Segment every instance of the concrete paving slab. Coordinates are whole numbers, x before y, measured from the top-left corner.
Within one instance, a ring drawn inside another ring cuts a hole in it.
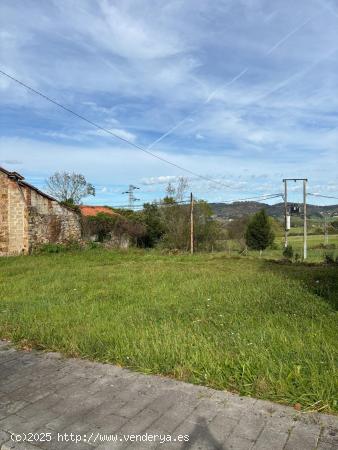
[[[159,376],[145,375],[108,364],[103,364],[77,359],[67,359],[56,353],[30,352],[15,350],[11,344],[0,342],[0,450],[70,450],[115,450],[119,449],[142,450],[162,449],[225,450],[332,450],[338,448],[338,420],[336,416],[314,413],[300,413],[289,407],[185,383]],[[10,433],[20,436],[21,442],[14,442]],[[43,441],[40,436],[51,435],[50,442]]]

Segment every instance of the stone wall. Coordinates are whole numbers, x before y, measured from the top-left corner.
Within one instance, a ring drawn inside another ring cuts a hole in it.
[[[0,171],[0,255],[8,253],[8,242],[9,238],[8,229],[8,178],[5,174]]]
[[[9,254],[16,254],[27,253],[29,249],[28,238],[28,230],[26,200],[27,193],[25,189],[19,185],[16,181],[9,180],[8,187],[8,232],[9,236],[8,251]]]
[[[19,187],[17,183],[2,172],[0,170],[0,255],[4,255],[19,254],[28,251],[28,229],[26,204],[25,195],[25,190]]]
[[[29,225],[29,235],[30,251],[38,247],[43,244],[52,243],[67,243],[81,240],[81,223],[80,214],[67,207],[60,205],[58,202],[50,200],[33,191],[32,192],[31,205],[29,209],[28,221]]]
[[[82,232],[80,214],[71,209],[61,205],[56,201],[42,194],[33,188],[23,182],[11,178],[5,173],[0,170],[0,255],[14,255],[31,252],[34,249],[43,244],[52,243],[66,243],[80,240]]]

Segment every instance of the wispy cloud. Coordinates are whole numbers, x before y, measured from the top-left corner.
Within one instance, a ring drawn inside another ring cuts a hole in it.
[[[117,128],[107,128],[108,131],[119,137],[129,141],[131,142],[135,142],[136,140],[136,135],[126,130]],[[108,133],[103,130],[96,129],[98,130],[88,131],[87,135],[93,135],[102,136],[108,138],[112,139],[111,138]]]
[[[23,163],[22,161],[14,159],[3,159],[5,160],[0,160],[0,162],[1,164],[11,166],[22,165]]]

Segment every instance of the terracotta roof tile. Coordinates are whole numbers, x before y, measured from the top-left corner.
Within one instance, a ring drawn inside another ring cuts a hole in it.
[[[111,216],[118,215],[118,214],[111,209],[107,207],[103,206],[91,206],[81,205],[80,208],[82,215],[87,216],[95,216],[99,213],[103,213],[113,215]]]

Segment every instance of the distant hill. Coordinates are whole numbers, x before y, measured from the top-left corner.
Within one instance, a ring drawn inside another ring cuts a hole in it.
[[[284,216],[284,203],[278,203],[273,205],[269,205],[264,203],[249,201],[244,202],[235,202],[230,204],[218,203],[209,203],[215,215],[219,218],[227,220],[237,218],[254,214],[263,208],[265,208],[268,215],[278,218]],[[338,205],[320,206],[308,204],[307,207],[307,213],[308,217],[315,217],[319,218],[325,215],[334,216],[338,216]]]

